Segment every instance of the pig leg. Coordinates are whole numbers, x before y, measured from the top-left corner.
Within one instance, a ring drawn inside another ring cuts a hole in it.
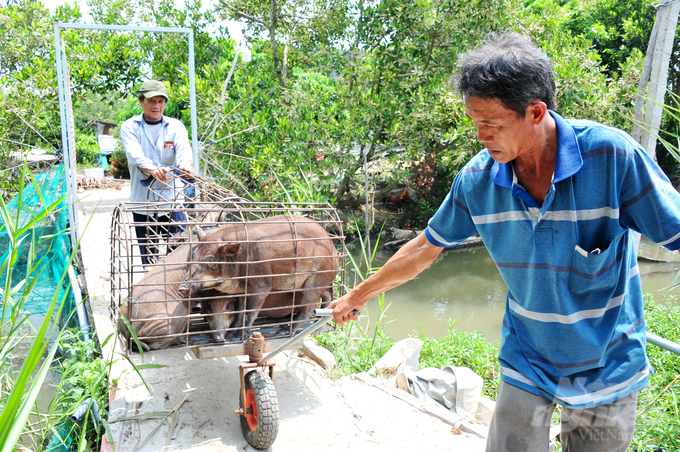
[[[302,299],[299,306],[301,306],[298,312],[294,317],[291,325],[282,325],[275,334],[275,336],[286,336],[290,334],[292,327],[292,332],[295,333],[312,315],[313,310],[316,308],[320,297],[323,299],[323,295],[319,293],[318,289],[314,289],[310,290],[305,290],[302,294]]]
[[[244,327],[244,312],[246,308],[246,302],[245,297],[238,297],[235,306],[235,311],[232,315],[232,321],[230,326],[232,327],[231,331],[225,335],[225,340],[229,342],[236,341],[241,341],[245,340],[242,327]]]
[[[313,306],[309,306],[311,307],[306,307],[300,310],[295,316],[292,323],[292,330],[294,334],[312,315]],[[275,336],[286,336],[290,334],[291,329],[291,325],[285,325],[280,327],[278,331],[275,334]]]
[[[245,323],[242,336],[243,340],[247,340],[250,336],[250,332],[251,328],[258,316],[260,310],[264,304],[266,294],[258,290],[262,294],[249,296],[246,304],[248,312],[245,313]]]
[[[322,292],[320,296],[321,300],[322,300],[319,308],[324,309],[329,305],[332,300],[332,288],[328,288]]]

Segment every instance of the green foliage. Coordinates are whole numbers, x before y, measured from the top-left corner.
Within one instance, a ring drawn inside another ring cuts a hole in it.
[[[357,26],[346,33],[347,48],[317,47],[316,58],[299,56],[298,51],[313,44],[302,37],[287,47],[290,52],[285,90],[279,90],[272,50],[266,40],[253,42],[254,62],[246,67],[238,67],[229,90],[229,99],[223,110],[228,113],[221,137],[256,126],[257,131],[245,133],[215,146],[210,158],[246,182],[250,189],[271,195],[274,175],[283,170],[301,166],[314,175],[334,175],[335,179],[312,176],[322,193],[338,202],[346,191],[362,192],[361,179],[354,174],[362,165],[362,158],[348,151],[358,145],[365,147],[373,142],[374,150],[368,154],[369,164],[384,167],[398,159],[408,163],[402,171],[379,171],[374,182],[377,187],[412,183],[423,163],[423,155],[432,156],[428,166],[434,170],[432,179],[442,181],[439,189],[427,194],[410,218],[413,227],[422,226],[443,198],[455,174],[482,147],[476,142],[474,126],[465,115],[463,102],[448,86],[458,55],[476,44],[483,35],[492,30],[513,30],[531,35],[555,62],[560,113],[572,117],[584,117],[631,130],[632,101],[643,55],[632,48],[620,65],[620,74],[610,77],[600,69],[600,59],[588,39],[565,32],[571,12],[570,6],[547,0],[521,4],[510,1],[500,2],[383,2],[362,5],[351,13],[358,18]],[[246,9],[257,2],[231,2]],[[258,30],[264,30],[261,23],[249,22]],[[219,84],[214,83],[212,90],[216,99]],[[429,191],[433,182],[420,184]],[[322,151],[324,160],[314,159]],[[404,149],[399,155],[390,149]]]
[[[349,236],[353,236],[357,235],[360,236],[365,231],[366,227],[365,217],[355,216],[350,216],[345,222],[345,227],[344,232]]]
[[[633,127],[633,101],[642,64],[643,56],[641,52],[632,51],[629,58],[621,62],[621,73],[607,75],[601,66],[601,56],[593,50],[590,40],[583,36],[570,34],[567,29],[569,19],[572,13],[569,6],[561,6],[554,0],[539,0],[531,3],[520,15],[515,30],[529,34],[552,60],[557,88],[558,113],[566,117],[591,119],[605,124],[621,128],[630,132]]]
[[[649,387],[638,394],[638,414],[635,432],[630,450],[635,451],[651,450],[647,446],[665,447],[669,450],[680,450],[680,438],[677,433],[680,429],[680,373],[680,356],[651,344],[647,344],[647,355],[651,364],[655,371],[654,375],[650,377]],[[651,296],[645,295],[645,319],[647,326],[647,331],[676,343],[680,343],[680,307],[676,304],[677,298],[666,304],[655,303]]]
[[[370,147],[367,163],[376,169],[369,191],[400,184],[412,186],[426,198],[409,214],[412,227],[421,227],[443,198],[459,169],[481,149],[460,98],[448,87],[459,54],[473,47],[487,32],[511,30],[530,35],[554,61],[560,114],[591,119],[631,130],[634,93],[651,24],[650,5],[646,0],[615,2],[608,0],[457,1],[381,2],[228,0],[211,9],[191,0],[180,10],[169,0],[155,4],[92,0],[89,7],[96,23],[190,27],[194,28],[198,130],[203,132],[202,168],[217,180],[241,182],[257,199],[302,197],[339,202],[363,192],[362,177],[356,176],[364,161],[353,149]],[[81,30],[62,31],[71,70],[75,111],[83,111],[94,102],[93,93],[101,93],[96,102],[111,104],[127,96],[127,107],[117,106],[117,123],[140,112],[133,92],[142,80],[151,76],[167,82],[171,99],[165,113],[189,124],[189,88],[186,38],[181,34],[92,32]],[[54,17],[35,0],[20,0],[14,5],[0,7],[0,23],[10,24],[5,43],[21,42],[16,53],[0,56],[0,105],[0,137],[32,145],[49,142],[54,148],[60,148],[59,117],[56,101],[51,20],[78,22],[81,13],[75,7],[60,8]],[[238,62],[222,101],[222,90],[233,60],[235,43],[224,30],[213,27],[216,18],[236,17],[247,23],[247,39],[253,55],[251,63]],[[417,180],[424,166],[433,170],[428,180]]]
[[[130,96],[125,100],[125,105],[116,110],[115,117],[118,124],[121,125],[126,120],[132,117],[144,113],[139,103],[137,96]],[[167,109],[167,103],[166,105],[166,111]]]
[[[101,95],[91,92],[76,96],[76,101],[74,107],[74,120],[77,133],[93,134],[94,129],[90,122],[94,120],[116,124],[116,113],[118,109],[124,108],[127,104],[125,100],[115,93],[109,93],[109,95]]]
[[[110,158],[110,163],[109,170],[112,176],[117,179],[130,179],[130,174],[129,169],[127,161],[127,157],[124,150],[122,149],[122,145],[116,147]]]
[[[664,115],[666,119],[664,126],[665,128],[659,132],[658,141],[667,152],[668,158],[665,163],[665,168],[673,167],[677,169],[668,176],[672,178],[673,182],[677,182],[677,170],[680,165],[680,131],[678,127],[680,123],[680,95],[676,94],[669,90],[667,94],[668,101],[663,105]],[[662,152],[658,154],[660,165],[662,164],[663,156]],[[675,178],[671,177],[675,174]]]
[[[98,164],[98,159],[100,152],[98,141],[93,135],[77,134],[76,137],[76,160],[78,164],[89,165]]]
[[[567,3],[569,7],[570,13],[564,24],[564,29],[571,32],[575,36],[580,36],[591,41],[596,52],[600,55],[603,65],[609,74],[620,73],[621,67],[626,60],[630,58],[635,50],[645,52],[654,22],[656,13],[655,6],[658,2],[647,0],[574,0]]]
[[[498,358],[498,347],[487,342],[480,332],[467,333],[456,329],[456,324],[453,319],[449,319],[449,326],[446,335],[440,338],[426,338],[422,325],[419,324],[419,331],[413,336],[423,341],[423,345],[420,355],[419,368],[431,367],[440,368],[447,366],[453,366],[468,367],[478,375],[483,376],[483,395],[493,400],[496,399],[500,378]]]
[[[630,61],[640,61],[647,50],[657,12],[657,2],[648,0],[573,0],[565,2],[569,15],[564,24],[564,30],[591,42],[601,61],[600,65],[609,77],[623,79],[630,70]],[[676,31],[674,43],[671,53],[668,74],[668,94],[665,103],[671,103],[670,93],[680,94],[680,26]],[[680,179],[680,169],[672,154],[657,147],[657,158],[659,164],[669,177],[676,182]],[[662,119],[662,130],[677,131],[680,123],[670,115],[665,115]],[[630,131],[632,120],[632,115],[625,114],[622,129]],[[621,121],[611,123],[621,128]],[[639,81],[639,75],[634,78],[633,83]],[[630,97],[624,105],[629,105]]]
[[[358,327],[355,322],[348,326],[333,333],[325,333],[315,336],[319,344],[333,352],[338,362],[338,367],[332,372],[331,377],[336,378],[343,376],[367,371],[390,349],[394,342],[382,329],[377,329],[373,335],[369,335],[367,331]]]
[[[53,424],[57,425],[63,423],[64,419],[68,414],[72,413],[88,399],[93,400],[97,403],[99,415],[105,420],[108,416],[108,393],[109,389],[108,376],[112,362],[102,356],[98,343],[93,338],[85,342],[79,330],[67,330],[60,337],[60,343],[62,358],[57,361],[56,369],[62,377],[57,387],[55,396],[50,406],[50,412]],[[79,450],[99,450],[101,437],[106,433],[107,423],[95,422],[93,413],[88,413],[81,421],[73,425],[74,431],[69,435],[77,439]]]

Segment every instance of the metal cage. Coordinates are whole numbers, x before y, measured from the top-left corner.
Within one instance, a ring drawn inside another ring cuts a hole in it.
[[[345,293],[344,271],[347,254],[341,219],[330,204],[256,202],[245,199],[205,178],[168,172],[168,182],[153,181],[149,186],[148,202],[142,203],[122,202],[112,213],[111,238],[111,314],[125,340],[127,352],[133,351],[134,337],[128,332],[130,323],[144,349],[188,347],[196,348],[233,346],[233,350],[240,350],[248,330],[259,331],[266,338],[286,339],[292,337],[304,323],[298,315]],[[202,251],[236,245],[240,251],[223,261],[202,258]],[[257,296],[266,300],[260,310],[247,307]],[[272,282],[265,294],[255,282],[264,280]],[[226,236],[237,230],[228,242],[206,239],[215,236]],[[248,319],[256,310],[257,318],[249,328]],[[306,228],[316,231],[320,237],[308,236]],[[206,269],[214,272],[211,277],[205,277]],[[242,354],[234,351],[219,356]],[[320,298],[310,301],[318,292]],[[224,341],[218,336],[224,332]]]

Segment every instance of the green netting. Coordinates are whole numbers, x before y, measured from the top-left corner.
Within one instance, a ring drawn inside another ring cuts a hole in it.
[[[37,282],[25,300],[24,310],[34,314],[44,313],[52,299],[55,291],[59,290],[59,301],[66,292],[67,301],[62,312],[66,315],[74,311],[75,305],[72,292],[67,290],[68,278],[60,285],[61,276],[66,271],[71,251],[71,243],[68,229],[68,214],[66,202],[62,200],[53,211],[30,229],[23,240],[17,245],[19,249],[18,258],[13,267],[11,286],[14,287],[26,278],[26,286],[37,277]],[[13,222],[19,217],[19,227],[24,226],[41,213],[45,211],[45,207],[51,205],[66,194],[63,163],[39,174],[32,183],[23,190],[20,205],[17,197],[7,204]],[[4,262],[10,254],[10,242],[4,222],[0,217],[0,263]],[[41,259],[40,263],[30,274],[27,268],[29,252],[32,246],[37,250],[34,264]],[[7,271],[0,275],[0,287],[4,288],[7,277]],[[68,326],[75,326],[75,321],[71,321]],[[19,298],[20,292],[15,298]]]

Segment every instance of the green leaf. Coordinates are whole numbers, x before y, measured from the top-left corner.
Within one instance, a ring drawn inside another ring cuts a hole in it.
[[[143,349],[134,329],[133,329],[131,324],[129,320],[121,315],[119,317],[119,321],[123,321],[127,328],[136,345],[141,357],[142,362],[144,358]]]

